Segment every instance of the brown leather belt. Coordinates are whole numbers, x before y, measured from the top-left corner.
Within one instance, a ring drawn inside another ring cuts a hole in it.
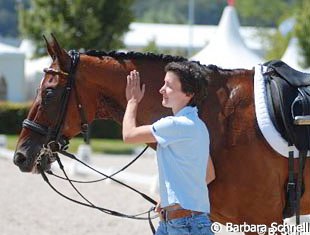
[[[190,210],[182,209],[182,208],[180,209],[172,210],[168,210],[162,209],[160,212],[160,219],[164,221],[168,221],[169,220],[182,218],[189,217],[195,215],[203,214],[203,212],[194,211]]]

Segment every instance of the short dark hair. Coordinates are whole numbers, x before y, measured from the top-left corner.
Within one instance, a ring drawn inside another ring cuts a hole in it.
[[[197,62],[193,61],[184,61],[180,62],[172,62],[166,65],[165,72],[173,72],[179,77],[181,84],[182,91],[187,94],[194,94],[194,95],[188,104],[190,106],[195,106],[199,107],[207,95],[207,89],[208,83],[206,73],[202,65]]]

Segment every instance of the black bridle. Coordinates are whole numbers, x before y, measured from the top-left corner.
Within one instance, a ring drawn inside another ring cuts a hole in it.
[[[78,64],[80,56],[80,53],[72,50],[69,53],[71,60],[71,64],[69,73],[51,68],[44,69],[45,74],[56,74],[64,76],[67,76],[67,81],[64,92],[63,92],[60,103],[61,105],[58,114],[56,118],[56,124],[52,127],[47,127],[33,121],[26,119],[23,122],[23,128],[27,128],[41,135],[46,136],[46,140],[43,148],[49,148],[53,150],[53,151],[64,150],[66,149],[69,142],[67,138],[62,135],[62,130],[68,107],[71,92],[74,88],[75,90],[75,97],[81,120],[81,131],[84,135],[84,139],[88,138],[88,124],[84,110],[79,98],[77,91],[74,80],[75,76],[76,68]]]
[[[156,201],[145,194],[122,182],[113,178],[114,176],[128,167],[140,157],[146,150],[148,146],[134,159],[128,164],[120,170],[111,175],[107,175],[93,168],[66,151],[69,143],[68,138],[62,135],[62,131],[68,107],[71,91],[75,88],[75,97],[81,120],[81,131],[84,136],[84,141],[88,143],[88,124],[84,110],[77,93],[74,80],[77,66],[79,61],[80,53],[75,51],[70,51],[69,53],[71,60],[71,64],[69,73],[51,68],[44,69],[44,72],[48,74],[55,74],[63,76],[67,76],[67,82],[61,98],[61,106],[58,113],[55,126],[49,127],[44,126],[34,121],[27,119],[23,120],[23,127],[31,130],[38,134],[47,137],[38,155],[36,162],[36,166],[43,178],[54,191],[63,197],[71,201],[87,207],[93,208],[110,215],[127,218],[141,220],[148,220],[150,224],[153,234],[155,234],[155,230],[150,220],[158,216],[151,217],[150,214],[154,209],[154,207],[147,211],[136,215],[129,215],[101,207],[96,206],[80,193],[73,183],[86,183],[102,181],[102,180],[109,179],[122,185],[139,194],[145,199],[155,205],[158,203]],[[103,179],[83,182],[72,180],[68,177],[63,165],[57,153],[60,153],[72,159],[77,161],[87,167],[104,177]],[[59,178],[66,179],[77,193],[85,202],[78,201],[65,195],[56,189],[50,182],[45,172],[44,167],[47,162],[52,162],[56,160],[65,177],[61,177],[53,174],[51,170],[46,171],[46,172]],[[143,217],[144,213],[149,215],[147,217]]]

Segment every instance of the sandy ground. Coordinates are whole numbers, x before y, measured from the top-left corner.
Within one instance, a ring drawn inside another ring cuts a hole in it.
[[[40,175],[20,172],[18,168],[13,164],[12,159],[13,153],[0,148],[0,235],[52,235],[56,234],[71,235],[100,235],[104,234],[115,235],[141,235],[151,235],[152,233],[147,221],[142,221],[120,218],[104,214],[100,211],[78,205],[71,202],[61,197],[53,191],[44,181]],[[142,212],[147,211],[152,205],[140,196],[124,187],[110,181],[106,181],[98,183],[83,185],[77,184],[80,191],[91,201],[96,205],[128,214],[136,214]],[[123,181],[147,194],[156,200],[158,199],[156,183],[157,175],[156,176],[157,169],[154,152],[149,151],[123,173],[120,174],[117,179]],[[135,156],[92,155],[89,162],[93,166],[106,174],[110,174],[121,168],[131,160]],[[61,158],[68,173],[72,179],[98,179],[99,176],[93,174],[62,156]],[[73,190],[68,183],[50,176],[49,177],[50,181],[55,187],[68,196],[80,200],[82,200]],[[233,233],[223,232],[226,230],[223,226],[221,232],[216,235],[243,235],[243,233]],[[55,163],[52,168],[55,173],[61,174]],[[158,224],[158,219],[154,219],[153,222],[156,228]],[[305,221],[310,222],[309,216],[305,216]]]
[[[123,234],[133,235],[144,234],[152,234],[147,221],[140,221],[116,217],[104,214],[100,211],[77,205],[60,197],[44,182],[40,175],[21,173],[17,167],[13,164],[12,159],[0,157],[0,235],[52,235],[56,234],[75,235],[83,235],[88,234],[95,235],[110,234],[114,235]],[[78,186],[85,196],[97,205],[129,214],[134,214],[146,211],[151,207],[150,203],[146,201],[140,196],[119,185],[109,182],[101,182],[96,184],[78,185]],[[154,191],[154,180],[156,176],[157,167],[155,163],[153,155],[147,155],[138,160],[135,164],[128,169],[126,174],[122,174],[121,178],[133,178],[127,183],[141,190],[155,199],[159,198]],[[132,159],[132,156],[112,156],[107,155],[99,157],[100,156],[91,157],[91,164],[104,170],[108,173],[118,169]],[[67,183],[51,177],[50,178],[55,187],[70,196],[79,199]],[[64,161],[69,173],[72,178],[86,179],[94,179],[99,177],[93,175],[83,176],[72,173],[76,166],[67,161]],[[158,219],[154,219],[154,224],[157,228]]]

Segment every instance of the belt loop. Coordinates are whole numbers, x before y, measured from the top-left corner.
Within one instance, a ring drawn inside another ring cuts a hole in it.
[[[167,222],[167,211],[165,209],[161,209],[160,212],[160,216],[164,222]]]
[[[195,214],[195,212],[191,210],[191,217],[193,218]]]

